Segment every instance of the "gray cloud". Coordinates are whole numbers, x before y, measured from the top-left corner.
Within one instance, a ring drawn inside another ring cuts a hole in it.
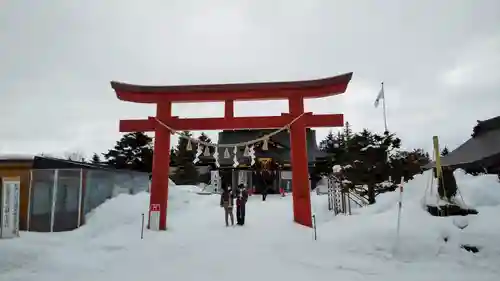
[[[500,93],[500,2],[483,0],[432,1],[428,0],[346,1],[319,0],[297,1],[143,1],[42,1],[17,1],[4,3],[1,11],[0,80],[0,152],[61,152],[76,149],[89,153],[105,151],[119,138],[118,123],[119,118],[139,118],[154,114],[155,106],[131,104],[118,101],[109,85],[110,79],[141,84],[200,84],[313,79],[353,71],[354,77],[345,95],[306,102],[306,109],[319,113],[343,113],[355,129],[369,128],[381,131],[383,127],[381,108],[374,109],[373,103],[381,82],[385,80],[389,127],[403,138],[405,146],[430,148],[432,135],[440,135],[442,143],[454,147],[467,138],[476,120],[499,115]],[[254,103],[240,102],[236,104],[236,114],[241,116],[262,115],[277,115],[288,110],[286,102],[275,101]],[[216,104],[180,104],[174,106],[174,114],[185,117],[223,116],[223,105]],[[319,129],[317,138],[322,138],[329,129]]]

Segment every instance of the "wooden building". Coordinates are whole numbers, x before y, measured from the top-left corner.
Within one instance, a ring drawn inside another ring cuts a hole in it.
[[[39,156],[12,156],[0,156],[0,178],[13,177],[19,177],[21,181],[19,199],[19,229],[26,231],[55,232],[72,230],[85,223],[85,215],[108,199],[120,193],[127,193],[134,194],[138,192],[148,190],[149,180],[148,174],[114,169],[107,166]]]
[[[268,139],[268,150],[262,149],[263,143],[258,143],[254,145],[256,166],[250,166],[251,161],[250,157],[244,156],[245,147],[240,147],[237,153],[238,167],[233,168],[233,149],[229,147],[230,158],[226,154],[226,148],[218,148],[220,166],[218,169],[223,184],[234,186],[242,182],[248,186],[255,187],[258,194],[266,184],[272,193],[277,193],[281,187],[290,191],[292,187],[291,180],[290,137],[288,131],[283,131]],[[259,138],[272,132],[275,130],[224,130],[219,133],[218,140],[218,144],[230,144],[243,142]],[[319,150],[316,139],[316,131],[311,129],[306,129],[308,164],[311,171],[315,163],[326,160],[329,155]],[[213,162],[213,157],[200,157],[203,163]],[[314,189],[315,185],[315,181],[311,181],[311,188]]]

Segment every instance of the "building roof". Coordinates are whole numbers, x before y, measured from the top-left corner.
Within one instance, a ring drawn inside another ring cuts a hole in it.
[[[35,156],[33,160],[33,169],[114,169],[106,165],[95,164],[91,163],[75,161],[71,160],[57,158],[44,156]]]
[[[500,129],[500,116],[498,116],[493,118],[482,121],[477,121],[478,124],[473,128],[473,132],[472,137],[477,137],[482,135],[487,132],[494,130]]]
[[[12,154],[2,154],[0,157],[0,162],[32,162],[31,167],[33,169],[80,169],[103,170],[118,172],[139,173],[141,172],[123,169],[117,169],[108,165],[83,162],[69,160],[45,156],[30,155]]]
[[[474,127],[473,137],[468,140],[457,148],[441,158],[441,162],[442,166],[451,166],[457,168],[467,168],[476,166],[484,169],[485,170],[498,170],[497,166],[500,166],[500,116],[483,121],[478,121],[478,125]],[[424,166],[424,168],[431,168],[435,167],[435,162],[432,162]]]
[[[0,154],[0,161],[33,161],[35,155],[25,154]]]
[[[262,151],[259,143],[255,149],[255,154],[257,158],[267,158],[265,157],[276,159],[282,162],[290,162],[290,140],[288,131],[283,131],[272,137],[269,142],[269,149],[266,151]],[[261,137],[274,131],[275,130],[225,130],[219,133],[218,144],[228,144],[244,142]],[[316,140],[315,130],[308,129],[306,130],[308,157],[308,162],[310,163],[314,162],[319,158],[324,158],[329,155],[319,150]],[[218,151],[219,155],[219,163],[223,166],[233,164],[233,149],[228,147],[231,157],[229,158],[224,158],[225,148],[220,147]],[[240,147],[238,153],[238,162],[241,164],[250,164],[250,157],[243,157],[244,147]],[[278,145],[275,147],[272,145],[274,144]]]

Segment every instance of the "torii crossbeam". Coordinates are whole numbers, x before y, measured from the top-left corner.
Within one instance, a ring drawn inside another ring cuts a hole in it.
[[[150,201],[149,225],[151,228],[151,211],[159,209],[160,214],[159,223],[154,229],[167,230],[168,176],[170,157],[170,132],[164,127],[157,120],[178,131],[189,130],[253,129],[271,129],[283,127],[304,113],[304,99],[325,97],[344,93],[352,76],[352,72],[342,75],[321,79],[304,81],[237,84],[201,85],[185,86],[145,86],[111,82],[112,87],[120,100],[139,103],[153,103],[157,105],[156,117],[138,120],[120,120],[120,132],[155,131],[153,168]],[[312,219],[306,138],[306,127],[325,127],[344,126],[343,114],[318,114],[306,113],[290,126],[291,160],[293,189],[292,187],[294,221],[305,226],[312,227]],[[289,113],[284,113],[280,116],[250,117],[234,117],[234,101],[269,100],[284,100],[288,100],[289,106]],[[225,102],[224,118],[179,118],[171,114],[172,103],[201,102]]]

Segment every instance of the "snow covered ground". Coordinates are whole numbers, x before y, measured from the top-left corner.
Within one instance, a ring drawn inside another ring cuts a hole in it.
[[[144,240],[140,240],[141,214],[146,212],[149,200],[147,192],[133,196],[124,194],[110,200],[91,213],[87,225],[75,231],[66,233],[23,233],[20,239],[0,240],[0,280],[76,281],[145,280],[254,280],[422,280],[500,280],[500,186],[495,177],[472,177],[457,174],[457,180],[466,203],[478,209],[479,215],[465,219],[431,217],[422,210],[422,202],[429,179],[427,172],[405,186],[399,246],[395,251],[398,192],[379,195],[377,205],[354,210],[353,216],[333,216],[327,210],[327,197],[313,194],[313,209],[318,219],[318,240],[314,242],[312,230],[292,223],[291,197],[268,196],[268,201],[263,202],[256,195],[250,198],[247,208],[246,226],[225,228],[223,220],[223,213],[219,206],[219,196],[197,195],[197,187],[177,186],[171,188],[168,223],[170,228],[167,232],[145,232]],[[458,245],[464,242],[484,247],[480,253],[472,254],[460,249]],[[462,232],[456,227],[456,223],[469,224]],[[443,236],[449,237],[448,243],[443,242]]]

